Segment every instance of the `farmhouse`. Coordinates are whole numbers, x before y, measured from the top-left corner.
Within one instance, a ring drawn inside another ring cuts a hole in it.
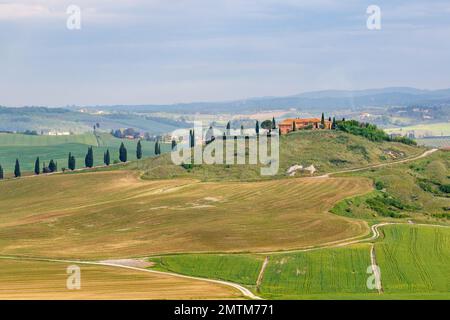
[[[328,120],[324,120],[324,125],[321,124],[321,119],[317,118],[289,118],[284,120],[278,124],[281,134],[286,134],[292,131],[303,129],[332,129],[332,122]]]

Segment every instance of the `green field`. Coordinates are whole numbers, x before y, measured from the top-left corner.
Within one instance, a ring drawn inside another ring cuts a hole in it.
[[[367,288],[367,280],[370,275],[366,270],[371,266],[370,253],[371,243],[357,244],[346,247],[320,249],[303,252],[280,254],[269,254],[269,260],[258,293],[262,297],[272,299],[413,299],[450,299],[450,270],[448,266],[450,262],[450,228],[406,225],[390,225],[382,228],[383,237],[375,243],[375,248],[377,263],[380,268],[383,293],[379,294],[376,290]],[[149,260],[157,263],[156,268],[184,274],[236,281],[255,291],[256,281],[254,266],[261,263],[263,256],[215,255],[179,255],[160,258],[153,258]],[[251,278],[251,282],[241,280]],[[205,271],[205,265],[211,267]]]
[[[265,256],[235,255],[220,255],[190,254],[188,255],[164,256],[157,258],[152,258],[151,261],[156,263],[158,269],[166,271],[171,271],[184,274],[194,274],[201,277],[225,280],[252,286],[256,284],[259,272]]]
[[[450,299],[450,228],[397,225],[395,226],[387,226],[382,229],[385,237],[382,241],[376,243],[375,247],[378,263],[381,269],[383,287],[386,292],[405,293],[427,293],[440,292],[447,293]]]
[[[44,162],[48,164],[51,159],[57,161],[59,170],[67,166],[68,153],[71,152],[76,158],[76,167],[80,168],[84,167],[84,158],[89,146],[93,146],[94,154],[94,165],[103,165],[103,153],[109,148],[111,155],[111,163],[118,160],[118,152],[121,141],[124,143],[128,151],[128,157],[130,161],[136,159],[136,148],[137,140],[118,139],[108,134],[99,134],[97,138],[94,134],[86,134],[63,136],[36,136],[20,134],[8,134],[0,133],[0,163],[4,169],[6,174],[11,174],[14,169],[15,160],[18,158],[20,162],[22,172],[33,171],[36,157],[39,155],[42,167]],[[154,155],[154,142],[142,141],[143,157],[149,157]],[[161,145],[162,152],[166,152],[170,150],[170,145],[166,144]]]

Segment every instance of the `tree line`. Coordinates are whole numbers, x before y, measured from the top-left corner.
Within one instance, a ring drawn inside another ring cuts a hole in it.
[[[40,157],[37,157],[34,166],[34,174],[38,175],[42,173],[52,173],[58,171],[58,162],[52,159],[49,161],[48,166],[44,161],[41,166]],[[94,151],[91,145],[88,149],[84,159],[84,168],[92,168],[94,165]],[[67,167],[61,167],[64,173],[67,169],[73,172],[76,168],[76,158],[70,151],[67,160]],[[123,142],[122,142],[119,148],[119,158],[120,162],[127,162],[128,158],[128,151]],[[15,162],[14,171],[14,177],[18,178],[22,176],[21,168],[19,159],[17,158]],[[107,149],[103,156],[103,161],[104,165],[109,166],[111,163],[111,155],[109,149]],[[139,140],[136,147],[136,159],[140,160],[143,156],[143,153],[141,141]],[[161,155],[161,144],[157,140],[154,147],[154,155]],[[0,163],[0,180],[4,178],[4,170]],[[176,142],[172,140],[172,149],[176,147]]]

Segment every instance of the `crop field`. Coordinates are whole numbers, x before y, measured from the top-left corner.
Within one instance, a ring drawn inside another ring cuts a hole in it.
[[[36,157],[40,157],[41,168],[44,162],[47,163],[52,159],[58,162],[58,169],[60,170],[67,165],[68,155],[70,151],[76,158],[76,168],[84,167],[84,158],[89,146],[93,146],[94,156],[94,165],[102,165],[104,152],[109,149],[111,156],[111,163],[118,160],[119,156],[119,147],[122,141],[127,148],[129,160],[136,160],[136,148],[137,140],[118,139],[108,134],[100,134],[98,139],[92,134],[86,134],[63,136],[38,136],[19,134],[10,134],[0,133],[0,163],[3,167],[7,175],[13,172],[16,158],[19,159],[22,172],[33,171]],[[141,141],[143,154],[144,157],[154,156],[154,142],[145,141]],[[166,152],[170,150],[169,144],[161,144],[161,151]]]
[[[371,292],[366,288],[367,275],[366,270],[370,266],[369,245],[362,245],[343,248],[327,249],[291,254],[271,256],[264,275],[264,279],[261,288],[261,293],[266,296],[288,298],[296,298],[299,294],[306,295],[325,293],[338,295],[343,294],[358,294]]]
[[[328,212],[335,202],[347,197],[373,190],[370,180],[358,178],[334,178],[326,179],[304,178],[241,183],[237,182],[203,182],[179,179],[159,181],[140,180],[136,172],[111,171],[94,173],[66,174],[0,181],[1,190],[0,197],[0,254],[14,254],[53,257],[79,258],[126,257],[165,253],[198,252],[233,252],[295,249],[365,235],[369,232],[366,222],[333,215]]]
[[[79,264],[81,285],[80,289],[67,289],[66,282],[69,276],[66,272],[68,266],[74,264],[55,262],[48,262],[21,260],[0,259],[0,299],[42,299],[46,300],[75,299],[237,299],[242,298],[241,293],[236,289],[223,285],[171,276],[111,267]]]
[[[418,145],[422,145],[431,147],[440,148],[450,148],[450,138],[446,137],[448,138],[434,138],[420,139],[416,139]]]
[[[172,271],[178,273],[190,275],[194,274],[201,277],[218,279],[222,280],[226,280],[251,286],[256,284],[259,272],[263,264],[264,256],[252,255],[239,255],[197,254],[184,254],[186,255],[164,256],[156,258],[152,258],[149,260],[155,263],[158,269],[166,271]]]
[[[446,228],[417,226],[398,226],[387,226],[383,228],[385,239],[377,243],[375,248],[378,262],[380,266],[382,275],[382,283],[386,292],[405,293],[441,292],[450,294],[450,228]]]
[[[257,292],[260,296],[271,299],[395,299],[403,298],[420,299],[448,299],[450,294],[450,270],[447,266],[450,262],[450,228],[426,226],[398,225],[390,225],[382,228],[383,237],[375,243],[376,260],[380,268],[383,293],[378,295],[377,290],[367,288],[368,268],[371,264],[370,255],[371,243],[355,244],[347,247],[327,248],[302,252],[278,254],[268,254],[269,258],[262,280]],[[256,282],[255,271],[248,266],[259,264],[265,255],[173,255],[159,259],[151,258],[156,264],[153,268],[191,275],[200,275],[211,278],[226,279],[243,284],[255,292]],[[211,270],[205,271],[203,264],[211,266]],[[244,282],[238,279],[251,279],[251,282]],[[193,265],[193,261],[199,262]]]
[[[442,135],[446,136],[450,136],[450,124],[447,122],[441,122],[443,123],[423,124],[403,127],[401,128],[396,128],[386,129],[385,131],[389,133],[406,133],[410,131],[415,131],[417,137],[425,134],[429,135],[438,136]]]

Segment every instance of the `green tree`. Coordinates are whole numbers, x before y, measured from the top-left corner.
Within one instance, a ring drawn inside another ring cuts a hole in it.
[[[270,120],[266,120],[261,123],[261,128],[268,130],[270,130],[272,127],[272,121]]]
[[[50,171],[51,172],[56,172],[57,170],[57,166],[53,159],[51,159],[49,163],[48,168]]]
[[[122,142],[119,149],[119,160],[122,162],[127,162],[127,150],[123,143],[124,142]]]
[[[231,127],[231,123],[229,120],[226,126],[226,135],[230,135]]]
[[[139,159],[143,158],[142,157],[142,150],[141,141],[139,140],[137,144],[136,154],[136,158]]]
[[[72,170],[74,169],[71,169],[71,166],[72,156],[71,152],[69,152],[68,157],[67,167]]]
[[[34,173],[37,175],[39,175],[40,171],[40,162],[39,157],[37,157],[35,162]]]
[[[259,126],[259,122],[260,121],[256,120],[255,129],[256,135],[259,136],[260,127]]]
[[[14,174],[16,178],[21,177],[21,173],[19,160],[17,158],[15,164]]]
[[[191,148],[193,148],[195,145],[195,134],[194,130],[190,130],[190,141],[189,143]]]
[[[74,169],[75,171],[76,165],[76,160],[75,156],[71,155],[70,160],[70,164],[69,169],[73,171]]]
[[[324,113],[322,113],[321,120],[321,125],[324,126],[325,126],[325,118]]]
[[[89,146],[88,151],[85,157],[85,166],[92,169],[94,162],[93,150],[91,146],[90,148]]]
[[[175,139],[172,139],[171,144],[171,149],[174,150],[175,150],[175,149],[177,145],[177,143]]]
[[[274,116],[272,120],[272,125],[271,129],[276,129],[276,122]]]
[[[293,128],[292,126],[293,130],[293,131],[297,131],[296,125],[294,120],[293,122]]]
[[[336,128],[336,120],[334,116],[332,122],[332,127],[331,127],[334,131]]]
[[[0,180],[4,179],[4,172],[2,167],[0,164]]]
[[[110,153],[108,148],[106,152],[104,155],[104,164],[107,166],[111,165],[110,164]]]

